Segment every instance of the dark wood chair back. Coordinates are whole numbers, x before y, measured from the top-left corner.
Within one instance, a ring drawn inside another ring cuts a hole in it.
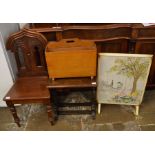
[[[10,50],[15,53],[15,58],[17,63],[18,71],[18,75],[21,76],[38,76],[47,75],[47,71],[45,57],[45,47],[47,43],[47,39],[41,34],[32,30],[27,29],[23,29],[19,32],[15,33],[8,38],[7,45],[6,45],[8,50]]]

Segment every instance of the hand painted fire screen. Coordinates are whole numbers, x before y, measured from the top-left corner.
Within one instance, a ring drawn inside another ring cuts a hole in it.
[[[105,53],[101,53],[99,54],[98,67],[98,80],[97,93],[98,109],[98,113],[100,113],[101,108],[101,104],[116,104],[131,105],[135,105],[136,109],[136,113],[134,114],[138,115],[139,109],[139,105],[141,104],[143,97],[150,69],[152,59],[152,55],[127,54]]]

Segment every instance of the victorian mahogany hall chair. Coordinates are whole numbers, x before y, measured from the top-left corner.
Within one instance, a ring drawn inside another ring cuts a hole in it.
[[[54,123],[53,116],[53,112],[50,99],[50,94],[48,90],[46,87],[48,80],[44,51],[47,41],[45,37],[41,34],[32,30],[24,29],[19,32],[15,33],[8,38],[7,45],[7,49],[14,53],[17,64],[18,71],[18,75],[16,80],[15,82],[4,98],[4,100],[9,108],[14,118],[14,119],[18,126],[20,126],[20,120],[18,116],[14,104],[41,103],[45,104],[47,107],[47,111],[49,120],[52,125]]]

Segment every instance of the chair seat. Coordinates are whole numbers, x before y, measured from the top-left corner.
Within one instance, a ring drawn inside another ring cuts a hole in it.
[[[27,100],[34,101],[50,99],[50,94],[48,90],[48,88],[46,88],[48,81],[48,77],[44,76],[40,76],[38,77],[22,77],[18,78],[14,84],[8,92],[4,98],[4,101],[29,101]]]

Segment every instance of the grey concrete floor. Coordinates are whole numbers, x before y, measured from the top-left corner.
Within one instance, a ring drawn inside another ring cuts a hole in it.
[[[14,122],[11,114],[8,108],[0,108],[0,130],[3,131],[155,131],[155,90],[150,90],[145,92],[144,98],[143,102],[140,107],[140,114],[137,118],[133,113],[134,109],[132,106],[116,105],[102,105],[102,110],[100,115],[97,114],[95,120],[92,120],[91,116],[87,115],[65,115],[59,116],[58,120],[54,126],[51,126],[48,120],[45,106],[41,104],[33,104],[18,106],[17,109],[18,114],[21,120],[21,125],[20,129]],[[87,95],[83,96],[82,94],[79,93],[68,96],[66,100],[70,100],[74,101],[74,99],[83,100],[87,100]]]

